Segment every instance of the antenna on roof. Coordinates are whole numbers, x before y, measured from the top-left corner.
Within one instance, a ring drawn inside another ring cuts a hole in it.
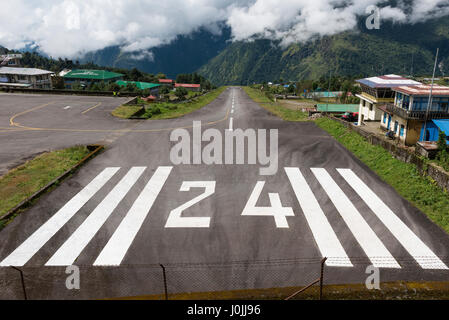
[[[439,48],[437,48],[436,56],[434,66],[432,78],[428,104],[426,111],[423,134],[424,135],[423,139],[426,139],[427,135],[426,134],[426,128],[429,110],[432,104],[432,95],[434,83],[435,74],[436,70],[437,62],[438,60]],[[426,141],[428,140],[423,140]]]

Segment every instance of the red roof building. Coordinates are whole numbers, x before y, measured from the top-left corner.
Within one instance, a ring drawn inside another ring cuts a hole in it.
[[[159,83],[164,84],[173,84],[174,82],[174,80],[170,79],[159,79]]]
[[[188,84],[176,83],[175,86],[175,88],[181,87],[185,88],[189,90],[195,91],[199,91],[201,87],[201,85],[199,84]]]

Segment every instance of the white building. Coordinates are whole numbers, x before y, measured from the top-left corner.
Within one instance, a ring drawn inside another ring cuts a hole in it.
[[[377,107],[382,104],[394,102],[395,93],[392,89],[401,86],[409,86],[418,85],[422,83],[393,74],[389,75],[387,75],[362,79],[355,81],[360,84],[362,90],[361,94],[356,96],[360,99],[359,112],[358,125],[362,125],[363,121],[380,121],[384,112]]]
[[[4,67],[0,67],[0,88],[21,88],[44,89],[52,89],[51,77],[54,73],[50,71],[38,69],[30,68],[20,68]]]
[[[3,54],[5,55],[0,55],[0,67],[4,66],[11,67],[19,67],[20,65],[20,61],[22,58],[22,54]]]

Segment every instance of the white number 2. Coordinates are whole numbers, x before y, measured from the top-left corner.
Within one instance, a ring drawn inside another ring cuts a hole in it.
[[[243,216],[272,216],[274,217],[277,228],[289,228],[289,226],[286,217],[289,216],[294,216],[294,213],[291,207],[282,207],[281,201],[278,193],[269,193],[269,196],[271,207],[256,207],[256,204],[259,198],[265,184],[265,181],[258,181],[244,209],[242,213]]]
[[[210,228],[210,217],[181,217],[182,212],[187,209],[204,199],[210,196],[215,192],[216,181],[184,181],[179,191],[190,191],[191,188],[205,188],[205,192],[191,200],[175,209],[173,209],[170,213],[166,223],[165,228]]]

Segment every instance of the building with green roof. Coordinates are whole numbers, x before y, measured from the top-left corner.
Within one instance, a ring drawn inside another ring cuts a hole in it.
[[[322,112],[337,113],[354,112],[358,112],[359,110],[359,105],[357,104],[317,104],[317,111]]]
[[[106,83],[121,80],[124,76],[123,74],[112,72],[105,70],[96,70],[80,69],[76,69],[78,70],[73,70],[63,76],[65,85],[67,88],[71,88],[74,83],[78,82],[83,85],[87,85],[96,82],[104,82]]]
[[[135,84],[138,89],[143,90],[148,89],[152,90],[160,87],[162,85],[151,83],[145,82],[127,81],[119,80],[115,82],[122,87],[122,86],[126,86],[129,84]]]

